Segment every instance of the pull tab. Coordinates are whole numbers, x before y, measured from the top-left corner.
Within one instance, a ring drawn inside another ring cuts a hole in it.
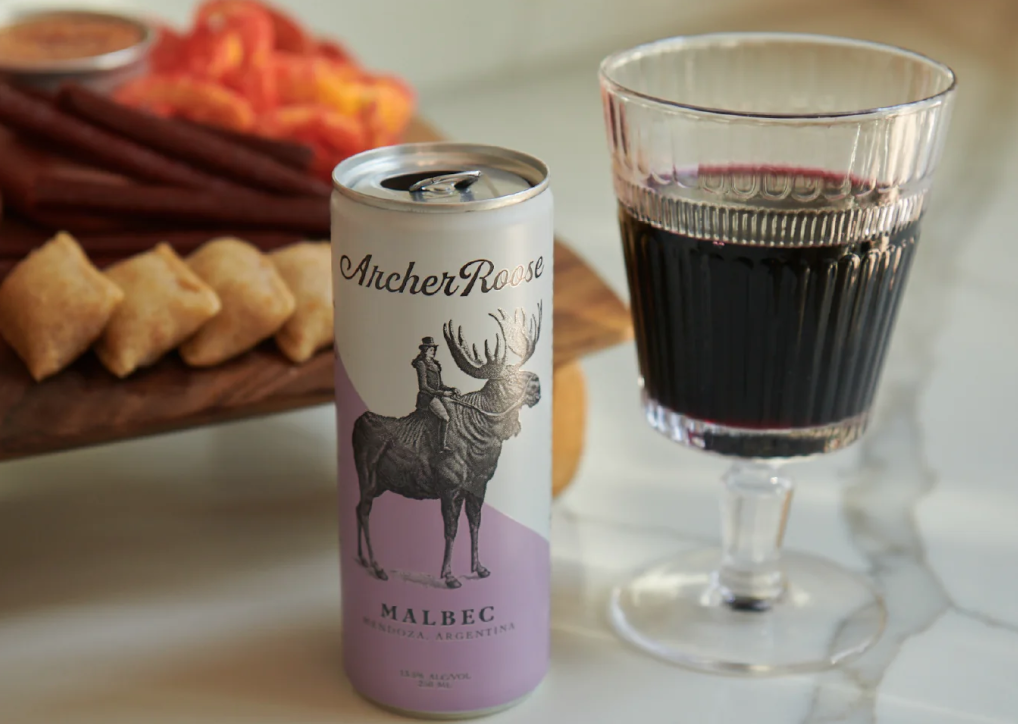
[[[409,192],[414,193],[427,193],[439,195],[448,195],[458,191],[464,191],[479,180],[482,174],[481,170],[473,170],[427,178],[410,185]]]

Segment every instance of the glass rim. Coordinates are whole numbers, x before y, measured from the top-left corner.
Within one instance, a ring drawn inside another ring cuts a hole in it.
[[[642,44],[610,54],[602,60],[599,69],[601,84],[614,94],[636,98],[654,105],[677,109],[704,116],[732,119],[785,121],[878,118],[942,104],[955,91],[957,84],[956,74],[948,65],[915,51],[884,43],[823,34],[784,32],[762,32],[752,31],[696,34],[670,37]],[[950,81],[940,92],[916,100],[884,106],[845,111],[809,113],[781,113],[740,111],[673,101],[633,89],[612,78],[612,72],[623,65],[652,51],[685,47],[717,47],[744,40],[795,43],[813,42],[822,45],[861,48],[910,59],[934,69]]]

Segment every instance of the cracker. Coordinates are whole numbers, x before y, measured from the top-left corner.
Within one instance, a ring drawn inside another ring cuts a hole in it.
[[[0,333],[24,362],[33,378],[40,381],[64,369],[85,352],[100,335],[114,311],[124,298],[124,292],[90,262],[76,240],[69,234],[61,232],[41,247],[33,251],[11,271],[0,285]]]
[[[331,265],[331,245],[327,242],[305,242],[291,245],[268,255],[296,299],[296,310],[275,336],[276,343],[286,356],[296,363],[305,362],[321,349],[330,345],[334,337],[334,316]]]
[[[102,363],[116,376],[125,378],[136,370],[153,364],[188,338],[220,311],[221,303],[215,291],[193,272],[168,244],[163,243],[150,250],[107,268],[105,274],[124,291],[125,299],[115,311],[95,349]]]
[[[221,303],[221,311],[180,347],[181,356],[188,365],[199,367],[216,365],[243,353],[276,333],[293,313],[296,303],[292,294],[270,260],[251,244],[236,238],[219,238],[207,242],[188,257],[187,265],[217,293]]]

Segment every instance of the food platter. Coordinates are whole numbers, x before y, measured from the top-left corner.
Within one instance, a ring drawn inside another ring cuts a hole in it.
[[[0,460],[17,458],[329,403],[333,394],[333,365],[331,351],[323,351],[303,365],[293,365],[269,342],[224,365],[202,371],[186,367],[175,354],[125,380],[117,380],[90,353],[66,370],[41,383],[35,383],[12,350],[0,343]],[[583,380],[575,363],[583,356],[628,340],[631,333],[627,307],[575,252],[559,240],[555,256],[555,312],[556,419],[569,420],[560,433],[556,423],[556,451],[559,478],[569,479],[575,469],[582,443]],[[423,120],[415,120],[406,135],[409,141],[434,141],[441,136]],[[7,226],[15,222],[0,223],[0,244]]]

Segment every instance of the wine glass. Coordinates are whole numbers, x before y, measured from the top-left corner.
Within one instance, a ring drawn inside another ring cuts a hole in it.
[[[723,479],[721,548],[694,552],[654,565],[614,591],[609,611],[615,628],[625,639],[662,658],[701,670],[738,674],[780,674],[826,669],[864,651],[880,636],[886,615],[881,598],[866,580],[814,555],[780,552],[793,489],[782,462],[841,449],[864,433],[947,129],[956,84],[950,68],[911,51],[859,40],[802,34],[732,33],[671,38],[614,54],[601,63],[600,80],[625,257],[646,417],[651,426],[679,443],[733,459]]]

